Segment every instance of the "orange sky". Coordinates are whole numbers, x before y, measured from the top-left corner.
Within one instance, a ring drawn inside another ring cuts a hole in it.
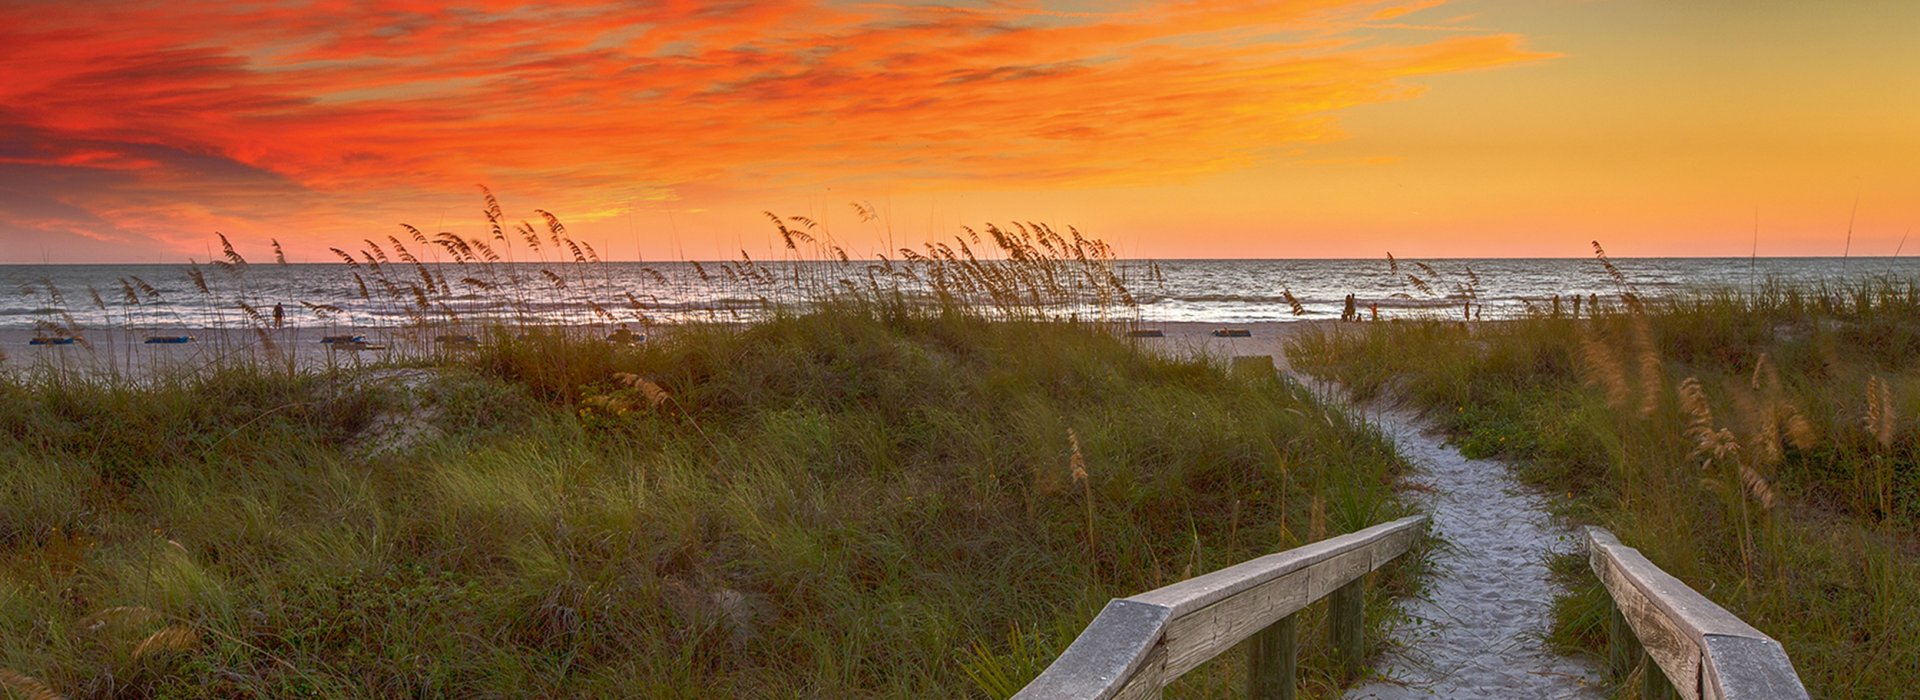
[[[1841,255],[1857,198],[1852,255],[1890,255],[1920,212],[1920,48],[1905,33],[1920,23],[1920,3],[1735,0],[1357,0],[892,4],[804,1],[463,3],[317,1],[240,3],[9,0],[0,12],[0,263],[205,260],[216,230],[256,257],[277,237],[294,259],[327,260],[324,248],[399,232],[398,223],[479,235],[478,182],[491,186],[512,214],[547,208],[613,258],[708,258],[767,253],[774,239],[761,210],[821,218],[854,251],[914,243],[970,224],[1017,219],[1071,225],[1146,257],[1582,256],[1596,237],[1616,255],[1749,255],[1758,213],[1760,255]],[[884,218],[863,224],[848,203],[872,202]]]

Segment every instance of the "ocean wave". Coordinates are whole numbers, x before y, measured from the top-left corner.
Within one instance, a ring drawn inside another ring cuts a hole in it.
[[[1138,279],[1143,263],[1123,260],[1141,319],[1222,322],[1338,317],[1350,292],[1362,314],[1375,307],[1407,314],[1460,314],[1467,263],[1479,278],[1474,303],[1485,318],[1521,315],[1528,304],[1551,304],[1552,297],[1618,299],[1619,286],[1591,260],[1429,261],[1441,272],[1441,280],[1428,280],[1434,295],[1425,294],[1403,277],[1387,275],[1384,260],[1261,260],[1165,261],[1153,282]],[[235,279],[202,267],[215,287],[213,296],[202,295],[189,283],[184,266],[0,266],[0,290],[28,288],[28,295],[0,295],[0,328],[31,329],[36,320],[71,318],[85,328],[145,328],[244,327],[247,319],[235,306],[241,295],[258,308],[283,303],[289,325],[322,328],[330,323],[391,327],[411,322],[407,302],[362,299],[347,266],[317,264],[250,268],[244,289]],[[648,316],[663,319],[752,316],[768,303],[790,305],[804,302],[803,293],[787,287],[761,288],[702,282],[689,263],[610,263],[558,293],[534,272],[539,266],[508,267],[503,289],[491,294],[455,283],[452,296],[434,299],[463,318],[569,323],[590,322],[589,298],[623,319],[631,316],[626,291],[639,297]],[[1920,276],[1920,259],[1740,259],[1618,260],[1630,283],[1645,296],[1658,297],[1713,286],[1746,287],[1761,279],[1802,287],[1870,276]],[[136,276],[162,291],[161,303],[120,304],[119,281]],[[780,274],[789,269],[841,271],[862,280],[866,263],[821,263],[790,268],[778,263],[760,263]],[[53,308],[41,279],[46,278],[63,291],[68,309]],[[300,305],[300,301],[338,306],[343,313],[322,318]],[[109,303],[107,312],[93,307],[85,289],[98,288]],[[899,291],[912,298],[930,299],[928,290],[907,286]],[[1287,290],[1305,307],[1305,315],[1293,315]],[[428,266],[457,279],[456,268]]]

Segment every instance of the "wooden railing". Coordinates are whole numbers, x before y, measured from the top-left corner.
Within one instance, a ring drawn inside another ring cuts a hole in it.
[[[1693,700],[1805,699],[1809,696],[1781,645],[1652,564],[1637,550],[1623,545],[1608,530],[1590,526],[1585,531],[1590,565],[1614,602],[1609,631],[1609,666],[1619,677],[1630,674],[1636,663],[1644,664],[1642,698],[1678,697]]]
[[[1427,516],[1412,516],[1263,557],[1127,598],[1113,600],[1049,667],[1014,697],[1019,700],[1093,700],[1158,697],[1164,685],[1237,644],[1249,640],[1249,696],[1259,698],[1293,698],[1298,612],[1321,598],[1330,598],[1330,635],[1336,658],[1350,671],[1362,663],[1365,575],[1409,550],[1425,533]]]

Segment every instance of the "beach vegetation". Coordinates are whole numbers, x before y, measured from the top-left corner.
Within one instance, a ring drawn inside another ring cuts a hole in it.
[[[341,256],[343,283],[360,302],[403,309],[403,328],[332,328],[350,309],[265,297],[248,283],[249,261],[231,248],[209,268],[188,268],[195,292],[217,297],[243,335],[201,365],[173,366],[125,361],[98,330],[52,312],[46,330],[100,341],[61,351],[119,360],[31,366],[0,374],[0,688],[19,697],[552,696],[663,697],[1001,697],[1025,684],[1062,650],[1108,600],[1408,513],[1392,490],[1403,467],[1383,436],[1277,375],[1237,375],[1205,360],[1155,356],[1115,333],[1129,301],[1104,244],[1037,224],[982,231],[995,256],[971,253],[972,238],[859,268],[799,261],[802,246],[826,239],[805,222],[777,218],[796,258],[780,267],[743,260],[700,273],[738,288],[711,298],[792,286],[736,321],[731,307],[667,319],[638,292],[624,311],[596,296],[597,255],[543,211],[544,226],[503,224],[489,195],[496,231],[477,238],[420,235],[439,262],[398,236]],[[1183,678],[1174,696],[1213,696],[1239,686],[1241,665],[1225,659]],[[136,324],[171,307],[145,280],[128,280],[115,316]],[[1308,644],[1301,674],[1309,694],[1336,694],[1339,678],[1324,650]],[[328,336],[366,333],[416,341],[407,352],[315,348]],[[1390,620],[1386,596],[1414,585],[1395,570],[1374,587],[1372,621]],[[463,285],[489,295],[479,311],[454,306]],[[1306,612],[1302,634],[1324,633],[1318,610]],[[871,285],[827,276],[853,268]],[[610,336],[624,321],[647,337]]]
[[[1744,288],[1702,289],[1658,299],[1640,296],[1601,252],[1600,261],[1623,288],[1611,298],[1594,298],[1579,315],[1572,304],[1538,303],[1526,318],[1470,325],[1442,319],[1409,320],[1304,334],[1291,349],[1297,366],[1342,383],[1362,397],[1408,401],[1424,409],[1469,455],[1505,458],[1524,480],[1549,493],[1569,521],[1603,525],[1664,569],[1783,643],[1815,697],[1905,697],[1920,674],[1920,588],[1912,585],[1920,571],[1920,430],[1920,286],[1879,276],[1806,288],[1766,283]],[[1559,603],[1554,638],[1563,648],[1601,650],[1608,601],[1581,559],[1558,566],[1573,592]]]

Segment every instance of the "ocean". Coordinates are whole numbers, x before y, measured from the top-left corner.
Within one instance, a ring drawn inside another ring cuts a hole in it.
[[[1581,259],[1446,259],[1390,263],[1384,259],[1212,260],[1120,261],[1117,268],[1136,302],[1138,320],[1224,323],[1339,318],[1350,293],[1363,315],[1377,307],[1383,317],[1462,314],[1471,295],[1478,318],[1513,317],[1560,296],[1617,298],[1623,287],[1597,260]],[[177,329],[243,327],[249,322],[242,301],[264,316],[279,304],[287,327],[387,327],[408,323],[408,306],[376,288],[363,298],[353,270],[344,264],[254,264],[238,275],[217,266],[201,265],[206,292],[191,278],[187,265],[0,265],[0,329],[31,329],[49,322],[75,328]],[[530,264],[513,266],[487,289],[460,282],[462,270],[451,265],[430,267],[449,280],[446,308],[468,319],[501,313],[509,299],[517,300],[516,318],[540,323],[575,324],[600,321],[589,300],[626,322],[636,309],[654,321],[751,319],[769,301],[794,301],[792,285],[754,285],[735,278],[719,263],[613,263],[558,267],[558,282]],[[1711,288],[1751,289],[1766,284],[1810,287],[1874,278],[1920,281],[1920,257],[1895,258],[1655,258],[1614,260],[1628,287],[1645,299]],[[773,279],[843,277],[865,280],[866,262],[760,262]],[[1290,293],[1301,305],[1298,315],[1286,297]]]

